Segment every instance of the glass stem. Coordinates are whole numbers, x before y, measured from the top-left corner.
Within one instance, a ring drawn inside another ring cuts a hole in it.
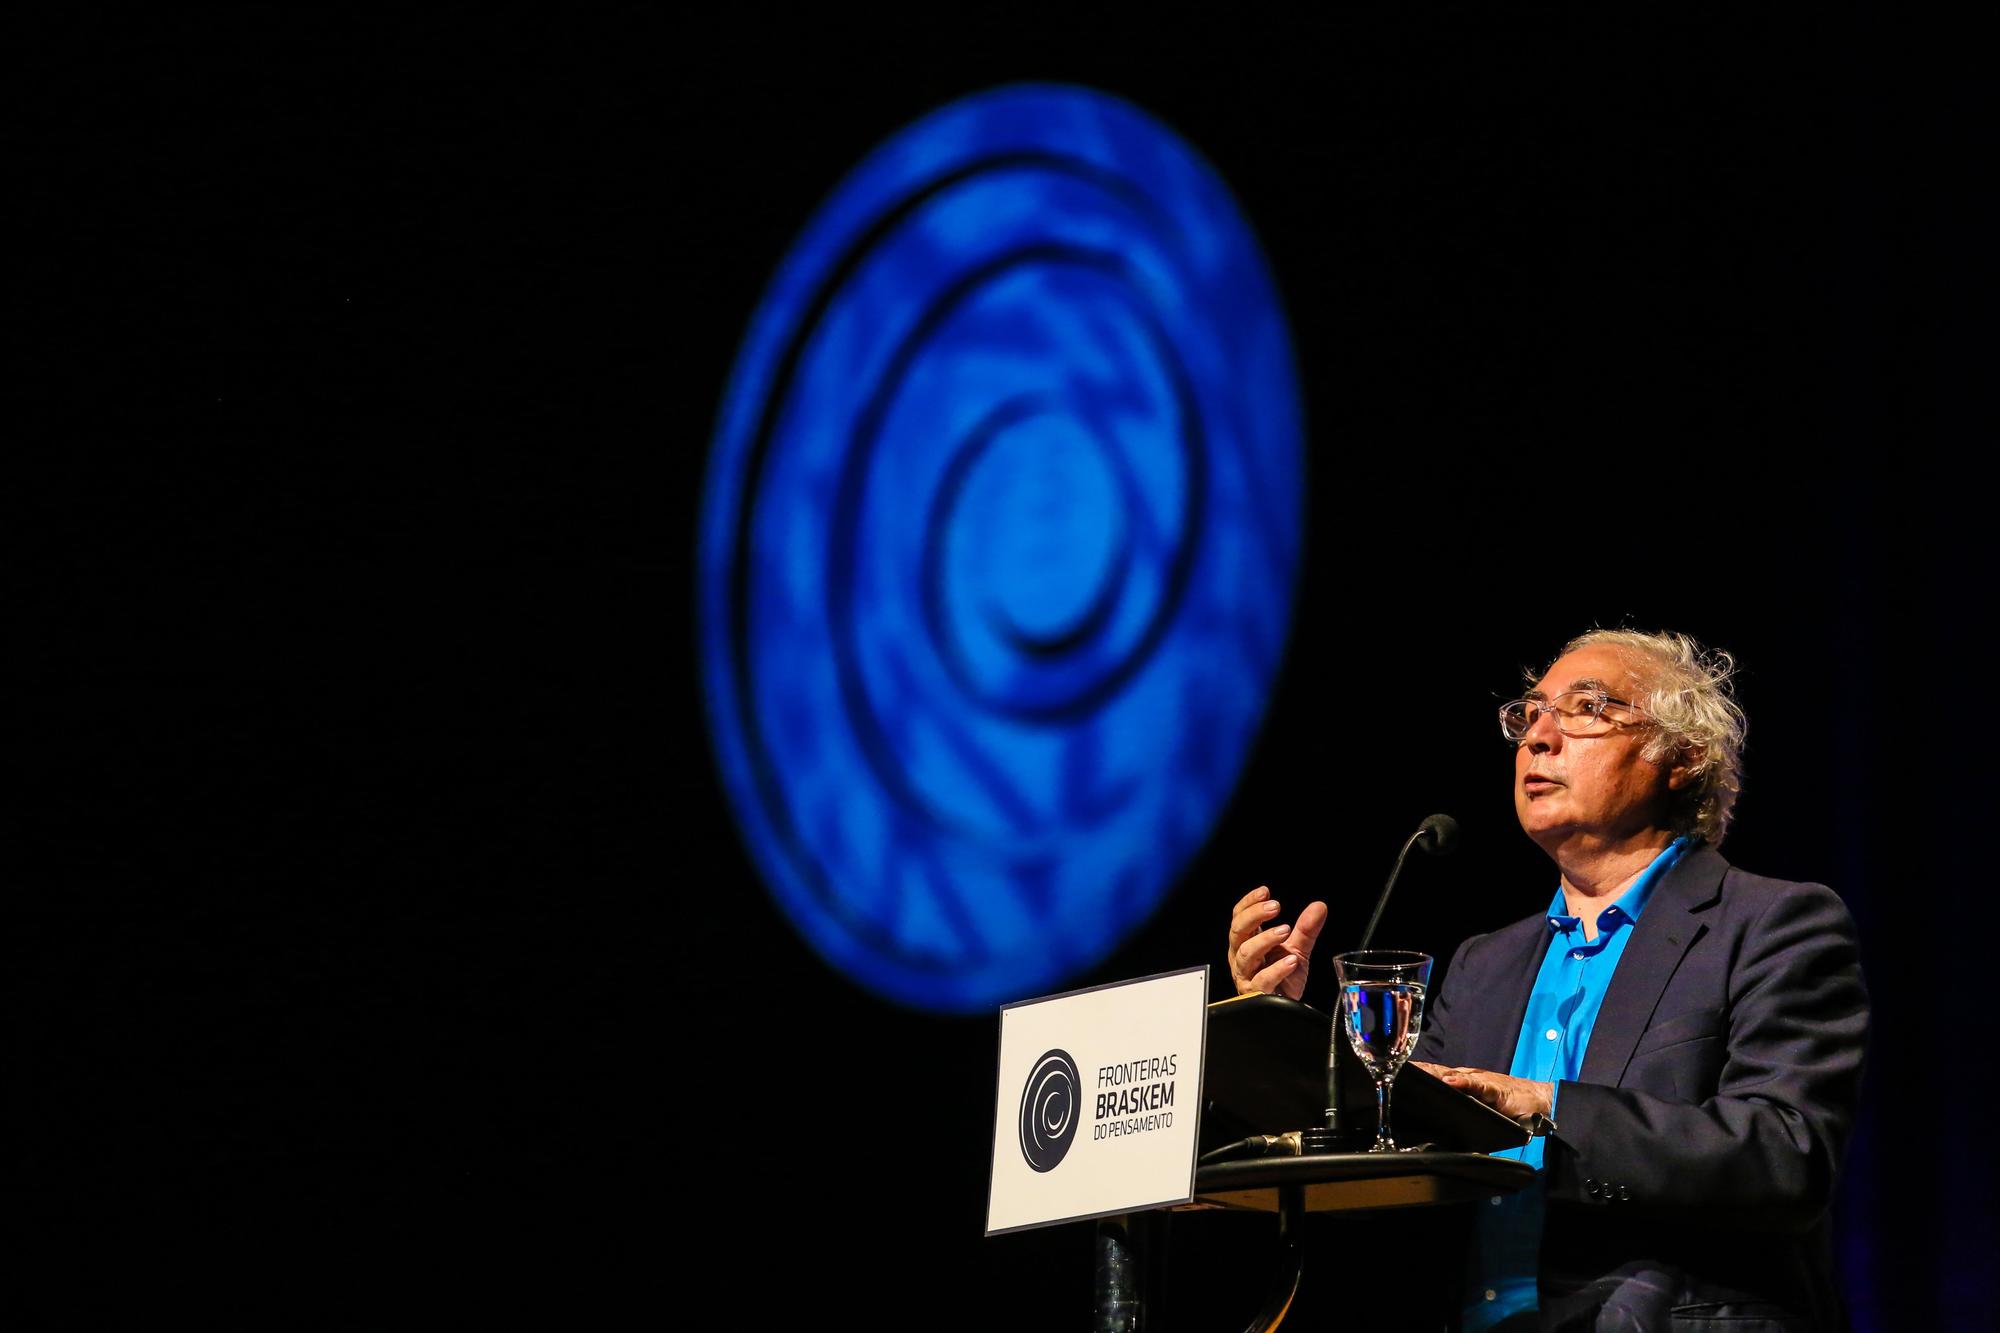
[[[1377,1082],[1375,1087],[1378,1104],[1378,1136],[1375,1151],[1393,1150],[1394,1146],[1390,1125],[1390,1085],[1392,1080],[1385,1079]]]

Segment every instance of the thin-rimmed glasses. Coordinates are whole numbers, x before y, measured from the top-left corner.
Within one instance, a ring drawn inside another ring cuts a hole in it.
[[[1607,715],[1607,708],[1626,709],[1638,713],[1637,705],[1597,689],[1572,689],[1547,699],[1532,695],[1503,705],[1498,711],[1503,734],[1509,742],[1519,744],[1544,712],[1551,714],[1559,731],[1568,738],[1598,735],[1634,720]]]

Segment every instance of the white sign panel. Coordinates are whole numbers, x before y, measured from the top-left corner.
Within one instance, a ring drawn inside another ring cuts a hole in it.
[[[1011,1005],[1003,1008],[987,1235],[1189,1201],[1193,1197],[1207,1009],[1208,971],[1205,966]]]

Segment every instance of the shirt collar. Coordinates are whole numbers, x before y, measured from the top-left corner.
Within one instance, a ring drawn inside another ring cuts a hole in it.
[[[1655,886],[1679,861],[1692,844],[1686,835],[1677,838],[1655,858],[1619,898],[1605,908],[1599,919],[1600,935],[1622,924],[1636,922]],[[1548,921],[1552,932],[1559,933],[1575,929],[1580,923],[1580,918],[1569,914],[1565,897],[1559,882],[1548,911]]]

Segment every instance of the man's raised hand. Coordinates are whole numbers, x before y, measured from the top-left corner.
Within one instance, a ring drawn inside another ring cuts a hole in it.
[[[1237,993],[1279,993],[1293,999],[1301,998],[1306,984],[1312,950],[1328,915],[1325,902],[1314,901],[1305,907],[1293,926],[1276,921],[1282,905],[1262,885],[1239,900],[1232,912],[1228,956],[1232,976]]]

